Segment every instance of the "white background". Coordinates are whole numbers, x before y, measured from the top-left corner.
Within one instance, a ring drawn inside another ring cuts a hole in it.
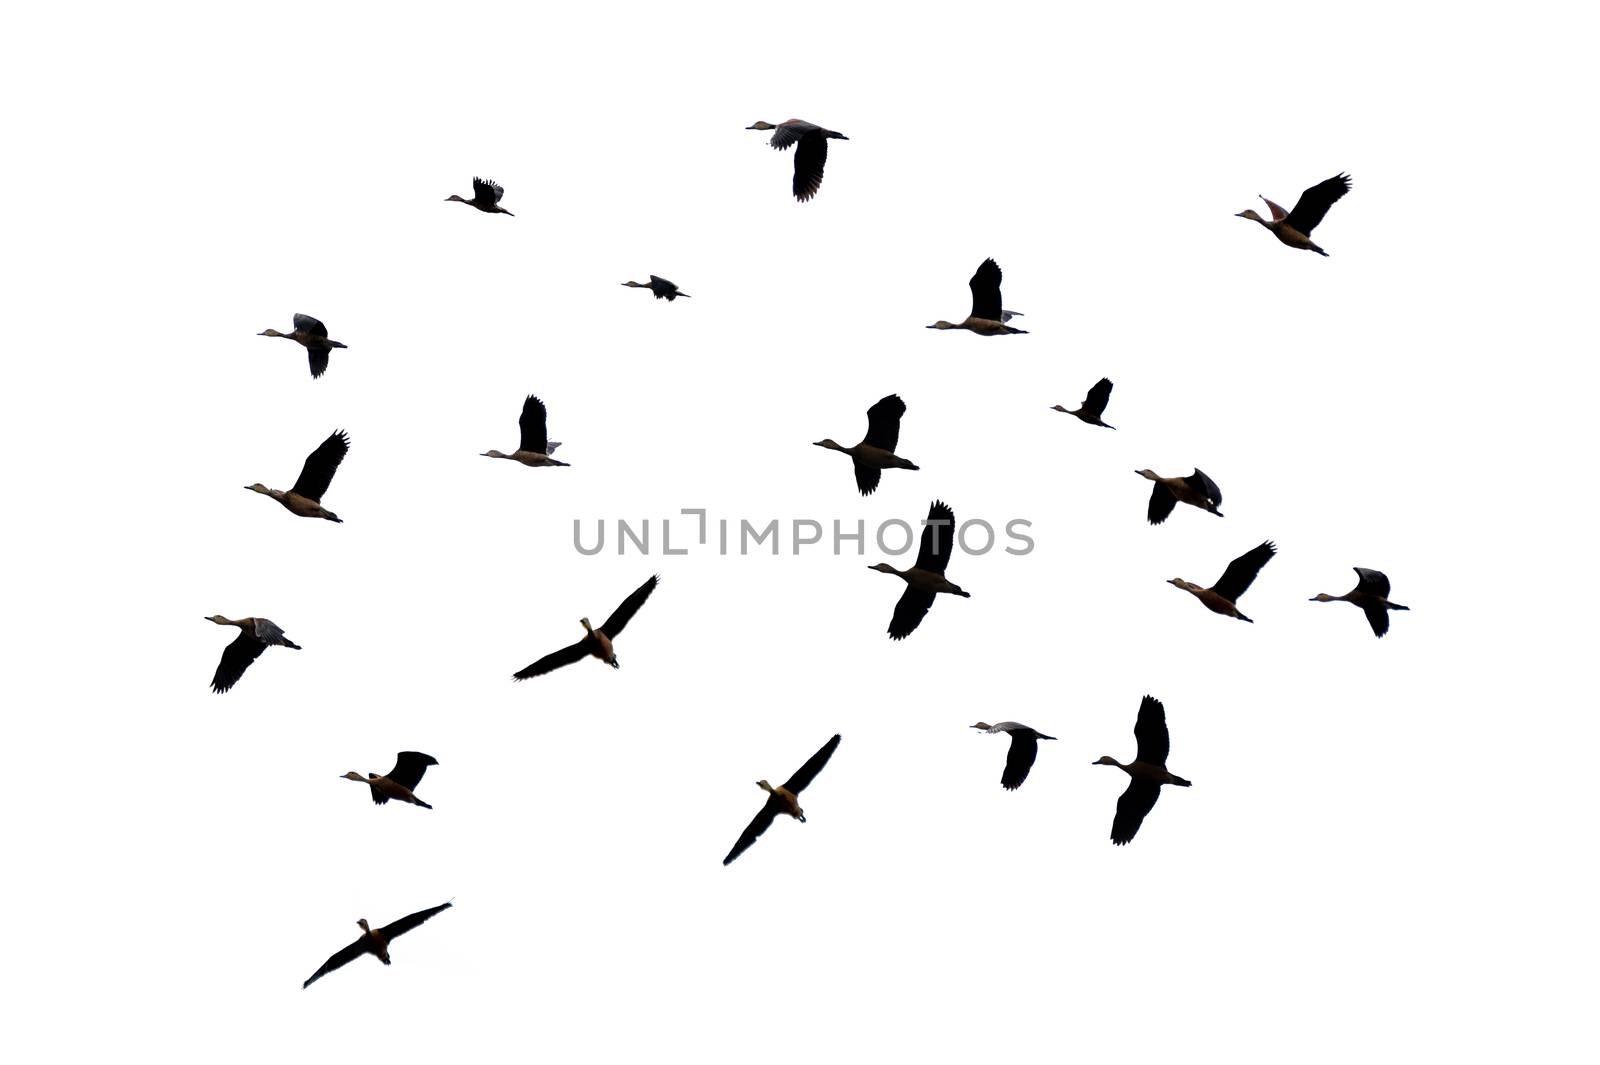
[[[1162,1061],[1537,1060],[1592,1044],[1594,721],[1587,603],[1593,535],[1593,39],[1568,6],[1002,5],[686,7],[611,3],[589,7],[40,5],[6,16],[7,527],[6,1041],[20,1060],[333,1061],[380,1054],[435,1061],[1080,1060]],[[948,572],[973,598],[941,601],[902,645],[883,634],[902,585],[853,553],[739,557],[577,555],[571,525],[708,508],[713,519],[917,520],[938,496],[962,519],[1031,520],[1034,553],[955,558]],[[1106,839],[1124,776],[1095,757],[1132,758],[1135,709],[1148,691],[1167,703],[1174,768],[1195,786],[1166,794],[1129,848]],[[810,442],[859,440],[870,403],[893,391],[908,403],[899,450],[922,466],[859,498],[846,460]],[[1233,214],[1344,171],[1355,184],[1315,234],[1331,258],[1293,251]],[[597,623],[652,571],[664,580],[618,643],[620,672],[589,661],[520,685],[509,674]],[[718,863],[763,797],[836,730],[844,743],[804,799],[810,823],[780,822],[731,868]],[[353,445],[325,500],[345,525],[296,519],[243,484],[291,485],[307,452],[337,427]],[[795,115],[841,131],[816,201],[791,199],[791,160],[742,127]],[[228,696],[207,689],[227,632],[202,617],[267,615],[306,649],[268,651]],[[921,328],[968,311],[967,277],[990,255],[1029,336],[986,338]],[[457,906],[397,943],[389,970],[366,957],[302,992],[300,982],[358,930],[451,898]],[[1281,549],[1242,602],[1254,626],[1210,614],[1166,579],[1212,582],[1232,557],[1270,537]],[[1223,521],[1186,507],[1151,529],[1139,467],[1184,474],[1198,464],[1223,486]],[[437,808],[375,807],[343,771],[386,771],[400,748],[438,757],[418,791]],[[1355,608],[1305,602],[1353,586],[1352,564],[1384,569],[1408,612],[1378,641]],[[477,455],[515,447],[521,398],[541,395],[571,469],[529,469]],[[1011,717],[1055,735],[1020,792],[998,787],[1006,741],[965,727]],[[302,311],[350,345],[315,382],[297,345],[254,335]],[[1058,414],[1103,374],[1115,380],[1107,433]],[[504,183],[509,219],[442,202],[478,173]],[[670,305],[618,284],[655,271],[694,296]]]

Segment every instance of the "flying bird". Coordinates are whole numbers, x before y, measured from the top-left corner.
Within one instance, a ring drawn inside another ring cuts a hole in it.
[[[1014,721],[1003,721],[992,725],[982,721],[970,726],[987,734],[1009,733],[1010,741],[1006,764],[1001,779],[1002,786],[1007,790],[1016,790],[1025,781],[1036,758],[1038,740],[1055,740],[1055,737],[1042,734],[1032,728]]]
[[[225,693],[235,685],[249,666],[270,646],[281,646],[297,650],[302,648],[288,639],[283,629],[269,619],[250,617],[232,620],[218,614],[204,619],[219,625],[238,627],[241,631],[224,649],[212,681],[212,690],[216,693]]]
[[[486,457],[512,460],[531,467],[547,466],[566,467],[571,464],[550,457],[561,442],[549,440],[546,427],[547,419],[546,407],[538,397],[529,394],[525,400],[519,422],[521,435],[518,448],[514,453],[505,454],[493,449],[480,454]]]
[[[1116,429],[1102,420],[1113,386],[1109,378],[1102,378],[1089,389],[1079,409],[1070,410],[1058,404],[1053,406],[1052,410],[1069,414],[1090,425]]]
[[[395,766],[385,775],[371,774],[363,775],[353,770],[340,777],[369,784],[373,803],[381,805],[392,799],[432,810],[431,804],[423,801],[414,794],[427,768],[438,763],[431,755],[413,751],[402,751],[397,754]]]
[[[920,470],[916,464],[895,454],[899,436],[900,420],[906,411],[906,406],[898,395],[889,395],[881,399],[870,407],[867,413],[869,423],[867,432],[862,441],[851,447],[843,447],[830,438],[819,441],[813,445],[845,453],[852,458],[857,487],[863,496],[869,495],[878,488],[882,470],[890,468]]]
[[[757,781],[758,786],[769,794],[764,805],[747,827],[724,859],[722,865],[727,866],[752,845],[770,826],[779,813],[786,814],[803,823],[807,820],[798,802],[798,796],[813,780],[832,756],[840,741],[840,735],[836,734],[783,784],[774,789],[765,779]]]
[[[307,457],[299,477],[289,491],[268,488],[258,482],[244,487],[249,490],[272,497],[296,516],[325,519],[337,523],[342,523],[342,519],[322,506],[321,499],[330,486],[332,478],[348,451],[349,441],[346,433],[341,430],[334,432]]]
[[[685,298],[690,298],[690,294],[681,291],[675,283],[652,274],[648,283],[642,283],[634,281],[626,281],[620,284],[626,287],[650,289],[656,299],[665,299],[670,302],[680,297]]]
[[[514,674],[513,678],[518,681],[542,675],[590,656],[594,657],[615,668],[620,668],[613,647],[613,641],[655,589],[659,581],[659,576],[652,576],[626,598],[598,629],[592,627],[588,618],[579,619],[587,635],[576,643],[547,655]]]
[[[1261,195],[1273,218],[1269,221],[1262,218],[1251,208],[1235,216],[1256,221],[1273,233],[1280,242],[1293,248],[1312,251],[1325,257],[1329,254],[1310,240],[1310,233],[1323,219],[1332,205],[1345,195],[1351,187],[1350,175],[1342,173],[1304,190],[1292,211],[1286,212],[1277,204]]]
[[[473,182],[474,193],[472,199],[466,199],[454,194],[448,197],[445,202],[461,202],[473,207],[482,212],[493,214],[497,213],[515,217],[513,213],[501,206],[500,201],[504,193],[503,187],[491,180],[474,177]]]
[[[1249,622],[1253,620],[1242,614],[1236,605],[1237,601],[1252,584],[1260,570],[1276,553],[1275,545],[1267,541],[1232,561],[1220,579],[1211,588],[1204,588],[1180,578],[1173,578],[1167,582],[1195,595],[1212,612]]]
[[[1358,576],[1358,585],[1343,596],[1333,596],[1326,593],[1319,593],[1310,600],[1316,602],[1348,602],[1362,609],[1376,637],[1382,638],[1389,629],[1388,611],[1408,611],[1409,607],[1391,602],[1388,598],[1391,583],[1384,573],[1372,569],[1353,567]]]
[[[962,322],[956,324],[941,319],[926,328],[942,330],[963,329],[985,336],[1013,334],[1025,334],[1029,331],[1004,324],[1016,313],[1003,310],[1000,289],[1003,271],[991,257],[981,264],[969,281],[972,298],[971,314]]]
[[[907,586],[897,603],[887,632],[894,641],[903,639],[916,629],[933,604],[936,594],[945,593],[967,598],[971,595],[946,579],[944,573],[951,556],[957,529],[952,509],[941,501],[934,501],[924,525],[918,557],[912,568],[902,571],[887,563],[874,564],[870,569],[899,576],[906,582]]]
[[[1147,468],[1135,471],[1138,475],[1154,482],[1147,510],[1147,517],[1150,525],[1160,525],[1170,516],[1179,501],[1222,517],[1219,507],[1223,496],[1213,480],[1197,468],[1188,477],[1162,477]]]
[[[1131,778],[1127,787],[1119,799],[1110,838],[1115,845],[1125,845],[1133,839],[1146,816],[1157,802],[1163,784],[1190,788],[1191,782],[1173,774],[1165,768],[1169,749],[1169,738],[1163,703],[1147,694],[1142,700],[1134,730],[1137,743],[1136,760],[1131,764],[1123,765],[1110,756],[1103,756],[1092,764],[1115,766],[1124,770]]]
[[[388,947],[395,938],[417,927],[445,909],[451,908],[451,902],[413,913],[379,929],[371,929],[364,917],[356,922],[363,932],[358,939],[334,954],[303,984],[303,990],[325,975],[340,968],[364,954],[373,954],[386,966],[391,964]]]
[[[328,368],[330,351],[335,348],[346,349],[346,344],[328,339],[328,331],[322,322],[307,315],[296,313],[293,318],[294,330],[288,334],[269,328],[257,335],[291,339],[302,345],[308,353],[310,370],[312,378],[319,378]]]
[[[783,150],[796,145],[794,161],[793,194],[798,201],[803,203],[813,198],[819,191],[827,158],[827,143],[829,139],[849,140],[844,134],[826,129],[809,122],[792,118],[776,125],[761,120],[746,128],[750,130],[774,131],[769,143],[774,149]]]

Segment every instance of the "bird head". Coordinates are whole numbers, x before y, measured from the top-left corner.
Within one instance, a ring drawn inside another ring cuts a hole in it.
[[[933,329],[946,330],[958,328],[955,324],[944,320],[939,320],[925,328]]]
[[[1091,765],[1104,765],[1121,766],[1112,756],[1102,756]]]
[[[880,563],[869,566],[868,568],[879,572],[895,574],[898,575],[898,571],[891,565],[887,563]]]
[[[349,771],[341,776],[341,779],[347,779],[365,783],[368,782],[368,778],[356,771]]]
[[[1252,209],[1246,209],[1245,211],[1237,213],[1235,216],[1264,223],[1264,220]]]
[[[823,440],[814,442],[813,446],[836,450],[844,450],[832,438],[824,438]]]

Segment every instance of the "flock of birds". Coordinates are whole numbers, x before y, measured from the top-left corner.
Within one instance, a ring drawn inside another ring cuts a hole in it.
[[[1165,786],[1189,787],[1191,783],[1167,770],[1169,739],[1164,704],[1146,694],[1135,718],[1135,759],[1126,765],[1107,755],[1093,763],[1121,768],[1130,780],[1117,802],[1110,838],[1117,846],[1131,842]],[[937,500],[931,504],[914,564],[904,571],[882,562],[869,568],[899,577],[905,585],[886,631],[893,641],[912,635],[941,594],[967,598],[971,595],[945,577],[956,537],[955,515],[949,505]],[[848,448],[827,437],[814,445],[850,456],[857,490],[865,497],[877,490],[884,470],[919,470],[915,463],[896,453],[905,402],[890,394],[868,408],[866,435]],[[513,673],[514,681],[528,680],[591,657],[619,669],[614,642],[660,584],[653,575],[628,595],[598,628],[582,617],[583,637]],[[287,491],[253,483],[247,489],[273,498],[295,516],[341,522],[322,502],[351,443],[345,431],[335,431],[308,454],[298,478]],[[1286,246],[1328,255],[1309,235],[1351,185],[1343,173],[1306,189],[1289,212],[1264,197],[1270,220],[1249,209],[1237,215],[1261,224]],[[831,140],[847,140],[844,134],[792,118],[776,125],[759,120],[747,129],[772,132],[771,147],[794,150],[792,194],[802,204],[818,196]],[[743,854],[782,814],[804,823],[799,796],[824,768],[842,740],[836,733],[781,785],[757,782],[768,798],[723,859],[725,866]],[[211,682],[214,692],[227,693],[269,646],[300,650],[280,626],[267,618],[211,616],[206,620],[240,630],[224,650]],[[1216,582],[1205,587],[1177,577],[1170,581],[1215,613],[1249,622],[1237,604],[1277,549],[1269,540],[1233,559]],[[970,278],[971,312],[961,323],[938,320],[926,328],[995,336],[1027,333],[1008,323],[1020,314],[1002,307],[1000,265],[987,258]],[[1151,525],[1163,524],[1182,503],[1221,517],[1222,494],[1215,481],[1197,468],[1187,477],[1164,477],[1146,468],[1135,472],[1153,483],[1146,516]],[[402,751],[386,775],[347,772],[342,778],[367,784],[374,804],[397,802],[433,809],[415,794],[427,769],[439,762],[422,752]],[[360,937],[329,957],[303,987],[367,953],[388,965],[391,941],[453,905],[448,901],[373,929],[363,917]],[[552,457],[560,443],[548,439],[546,406],[531,394],[522,403],[518,448],[509,455],[493,449],[481,454],[533,467],[569,465]],[[1317,594],[1312,602],[1348,602],[1361,609],[1378,638],[1388,632],[1389,612],[1409,609],[1389,599],[1389,579],[1377,570],[1355,567],[1359,583],[1346,595]],[[1010,743],[1000,785],[1012,791],[1023,785],[1037,757],[1039,742],[1056,739],[1019,722],[971,725],[984,734],[1007,734]],[[259,335],[292,339],[306,350],[313,379],[328,371],[331,351],[344,348],[316,318],[296,313],[291,333],[268,329]],[[1114,384],[1104,377],[1090,388],[1079,408],[1052,407],[1091,426],[1115,429],[1103,420]],[[501,203],[504,188],[492,181],[474,177],[472,198],[447,197],[484,213],[512,215]],[[651,274],[648,282],[624,281],[623,286],[649,289],[656,299],[690,298],[675,283]]]

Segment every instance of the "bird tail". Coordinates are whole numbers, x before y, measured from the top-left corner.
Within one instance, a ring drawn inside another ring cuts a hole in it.
[[[1329,257],[1328,253],[1315,244],[1308,244],[1309,249],[1324,257]]]
[[[1192,786],[1191,782],[1185,779],[1174,776],[1172,776],[1169,783],[1179,786],[1186,787],[1190,787]]]
[[[304,649],[299,645],[294,643],[286,638],[283,638],[281,645],[288,648],[297,650]]]
[[[1253,619],[1246,616],[1241,613],[1236,613],[1236,617],[1240,620],[1253,624]]]
[[[428,803],[417,798],[413,797],[414,804],[427,809],[432,809],[433,807]]]
[[[1409,611],[1410,607],[1390,602],[1388,605],[1389,609],[1396,610]]]
[[[337,523],[342,523],[342,519],[332,512],[328,512],[324,511],[323,517],[327,520]]]
[[[346,349],[347,345],[341,342],[335,341],[328,341],[328,346],[332,348]]]

